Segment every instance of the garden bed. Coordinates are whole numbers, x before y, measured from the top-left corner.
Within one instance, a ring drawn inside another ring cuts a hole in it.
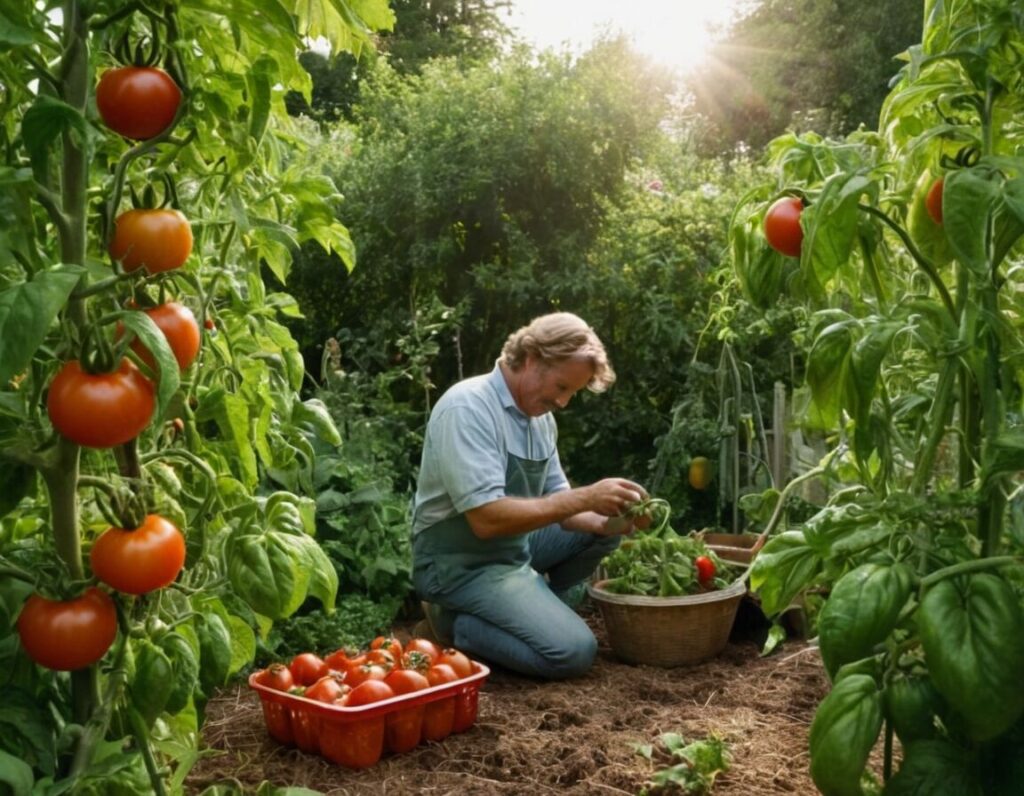
[[[600,644],[597,662],[587,676],[567,682],[544,683],[495,668],[481,692],[477,722],[468,732],[391,757],[364,771],[350,771],[313,756],[280,746],[268,737],[257,696],[242,684],[226,690],[210,702],[203,734],[205,746],[220,752],[201,759],[188,778],[189,793],[198,793],[210,784],[233,782],[249,789],[263,782],[307,787],[337,796],[381,794],[565,794],[636,793],[669,758],[657,752],[660,734],[677,731],[690,742],[715,732],[725,739],[733,765],[715,781],[714,795],[815,793],[808,771],[807,731],[817,703],[827,693],[827,681],[816,650],[794,641],[773,657],[760,658],[758,645],[739,626],[721,656],[691,667],[672,669],[627,665],[616,660],[608,646],[597,611],[586,605],[582,611],[597,633]],[[635,742],[655,745],[654,763],[634,751]],[[408,628],[398,627],[398,635],[408,636]]]

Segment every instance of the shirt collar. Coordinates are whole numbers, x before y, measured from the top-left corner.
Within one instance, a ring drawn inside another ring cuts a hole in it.
[[[501,369],[500,364],[496,363],[494,369],[488,377],[498,396],[503,409],[507,410],[511,409],[520,416],[527,417],[516,404],[507,384]]]

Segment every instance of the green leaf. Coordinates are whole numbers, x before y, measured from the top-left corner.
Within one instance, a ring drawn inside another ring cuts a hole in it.
[[[7,684],[0,710],[0,745],[5,750],[28,762],[48,776],[53,774],[56,766],[55,734],[51,718],[40,711],[34,693]]]
[[[894,337],[904,325],[894,322],[872,322],[864,323],[865,333],[855,344],[849,362],[847,395],[845,403],[856,423],[855,438],[858,456],[863,460],[867,459],[874,447],[868,434],[871,410],[882,362],[889,350]]]
[[[256,456],[250,436],[249,423],[249,403],[241,396],[227,393],[223,388],[217,388],[204,396],[196,413],[197,421],[204,422],[213,419],[231,452],[230,459],[240,480],[248,487],[253,487],[259,480]]]
[[[812,722],[809,739],[812,777],[823,796],[860,796],[863,792],[859,782],[868,758],[881,729],[882,721],[881,695],[873,678],[863,674],[853,674],[839,681],[820,704]]]
[[[826,326],[816,337],[809,353],[806,374],[806,381],[811,390],[814,404],[820,414],[823,423],[830,427],[839,425],[839,414],[843,406],[847,382],[847,373],[852,356],[855,339],[854,332],[859,323],[851,317]]]
[[[203,691],[208,694],[215,688],[223,686],[230,672],[232,657],[232,649],[230,633],[222,617],[215,611],[197,607],[196,611],[203,611],[194,618],[196,633],[199,639],[200,657],[200,681]]]
[[[0,518],[4,517],[16,508],[24,497],[30,493],[35,485],[35,469],[19,462],[11,462],[0,459],[4,463],[0,467]]]
[[[991,174],[981,169],[974,168],[957,170],[945,178],[943,190],[943,225],[950,244],[960,262],[979,276],[986,276],[988,269],[988,254],[986,244],[990,214],[999,196],[999,186],[994,182]]]
[[[35,43],[37,39],[41,37],[32,26],[28,18],[19,19],[11,15],[11,10],[5,9],[0,9],[0,44],[7,45],[12,47],[28,45]]]
[[[785,610],[800,591],[808,585],[821,569],[823,561],[808,545],[802,531],[788,531],[770,539],[755,558],[751,571],[751,588],[759,594],[763,611],[770,616],[776,615]]]
[[[809,280],[827,292],[835,274],[849,259],[855,242],[859,215],[858,202],[861,196],[872,187],[871,181],[861,173],[832,175],[826,182],[818,198],[803,211],[800,224],[807,230],[802,249],[801,266]]]
[[[8,786],[3,790],[13,796],[31,796],[35,780],[32,769],[28,764],[0,749],[0,783]]]
[[[886,784],[884,796],[968,796],[980,796],[983,792],[971,757],[965,750],[945,740],[922,740],[913,742],[905,747],[904,758],[899,770]]]
[[[836,582],[818,618],[818,627],[821,652],[826,669],[833,678],[841,665],[866,657],[874,653],[874,647],[888,637],[911,593],[913,580],[911,571],[903,564],[885,565],[868,563],[848,572]]]
[[[148,639],[144,638],[133,642],[135,665],[135,670],[129,689],[133,708],[139,712],[147,726],[151,726],[167,705],[175,685],[175,680],[171,661],[166,652]]]
[[[85,118],[78,110],[58,99],[42,94],[25,113],[22,119],[22,137],[36,175],[45,174],[51,145],[63,134],[70,131],[82,142],[87,138],[87,127]]]
[[[156,399],[157,404],[153,420],[158,423],[164,416],[180,385],[179,365],[163,333],[156,325],[150,316],[143,312],[124,312],[117,315],[126,328],[136,336],[144,347],[151,353],[156,364],[158,378]]]
[[[252,66],[246,76],[246,80],[252,103],[249,120],[249,135],[257,144],[261,142],[269,121],[271,106],[271,87],[277,76],[276,62],[268,56],[261,56]]]
[[[26,368],[83,274],[85,269],[75,266],[59,266],[37,274],[31,281],[14,286],[0,293],[0,384],[4,384],[12,377]]]
[[[231,642],[231,657],[229,667],[229,673],[236,673],[252,662],[256,653],[256,640],[252,627],[245,621],[236,615],[229,615],[228,620]]]
[[[1019,686],[1024,672],[1024,617],[1018,596],[1005,580],[989,572],[943,579],[928,589],[917,613],[919,632],[933,683],[948,703],[963,715],[973,738],[983,741],[995,737],[1011,726],[1024,712],[1024,690]]]
[[[325,404],[320,399],[309,399],[302,402],[297,402],[293,405],[292,416],[292,423],[305,431],[309,432],[312,436],[333,446],[341,445],[342,439],[332,417]]]

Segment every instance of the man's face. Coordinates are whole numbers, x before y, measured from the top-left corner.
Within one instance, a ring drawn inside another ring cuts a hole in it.
[[[571,359],[551,364],[544,363],[529,355],[520,376],[520,389],[517,397],[520,409],[529,416],[537,416],[566,407],[575,393],[586,386],[594,375],[594,368],[592,363],[584,359]]]

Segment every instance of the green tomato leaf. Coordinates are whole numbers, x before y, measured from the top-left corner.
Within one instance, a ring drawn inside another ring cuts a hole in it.
[[[822,568],[822,559],[808,545],[802,531],[788,531],[770,539],[755,558],[751,571],[751,588],[757,592],[761,600],[762,609],[769,616],[777,615],[786,609],[799,592],[809,584]]]
[[[232,650],[230,633],[222,617],[208,606],[203,607],[197,606],[195,610],[200,611],[195,618],[195,630],[199,640],[200,662],[200,681],[203,691],[208,694],[215,688],[224,685],[229,674],[232,658]]]
[[[948,703],[964,716],[972,736],[980,741],[996,737],[1012,725],[1024,712],[1024,690],[1020,686],[1024,668],[1024,616],[1018,596],[1005,580],[994,574],[980,573],[943,580],[928,588],[917,613],[920,637],[933,683]]]
[[[811,390],[814,403],[824,423],[831,427],[838,426],[840,411],[843,407],[849,370],[858,324],[855,319],[847,318],[827,326],[818,333],[809,352],[806,375],[806,381]]]
[[[812,777],[823,796],[860,796],[863,792],[859,781],[871,750],[879,734],[882,723],[881,695],[873,678],[863,674],[853,674],[836,683],[831,691],[820,704],[812,722],[809,739]]]
[[[910,596],[913,584],[912,572],[904,565],[898,563],[891,566],[869,563],[848,572],[836,582],[818,618],[819,639],[822,657],[829,675],[833,678],[841,665],[873,655],[875,645],[885,640],[894,627],[902,609]]]
[[[31,281],[19,284],[0,292],[0,384],[6,384],[11,378],[25,369],[44,340],[50,328],[86,270],[76,266],[60,266],[38,273]]]
[[[65,132],[70,132],[82,143],[87,137],[87,126],[85,118],[79,111],[66,103],[52,96],[40,95],[22,117],[22,135],[25,147],[28,151],[33,170],[37,177],[46,173],[51,145]]]
[[[959,170],[951,173],[945,179],[943,191],[943,225],[950,244],[960,262],[979,276],[986,276],[988,269],[987,249],[986,244],[990,214],[999,197],[999,187],[988,171],[977,168]]]
[[[179,366],[165,336],[150,317],[145,312],[126,312],[118,314],[120,320],[128,330],[134,334],[145,348],[152,354],[158,372],[157,403],[153,422],[159,422],[164,416],[180,385]]]
[[[31,796],[35,780],[31,766],[25,762],[0,749],[0,782],[7,786],[4,790],[14,796]]]

